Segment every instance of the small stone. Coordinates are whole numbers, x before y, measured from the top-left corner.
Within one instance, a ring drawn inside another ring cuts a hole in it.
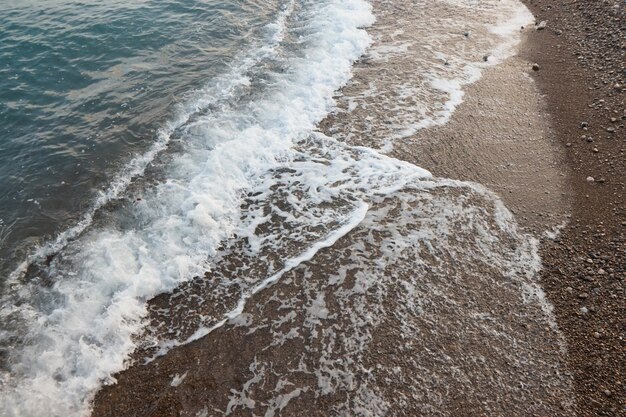
[[[580,293],[578,296],[579,299],[587,299],[589,296],[589,294],[585,293]]]
[[[586,138],[586,140],[588,143],[592,143],[593,142],[593,138],[590,136]]]
[[[593,183],[595,181],[594,177],[590,176],[589,175],[586,179],[587,182],[589,183]]]
[[[545,21],[541,21],[540,23],[536,25],[536,30],[542,30],[546,28],[547,24],[547,22]]]
[[[612,396],[612,392],[611,391],[607,389],[608,390],[604,390],[604,394],[608,397],[611,397]]]
[[[566,143],[567,148],[568,147],[571,147],[573,145],[571,144],[573,143],[570,142]]]
[[[469,37],[470,33],[466,31],[466,33],[465,31],[463,35],[466,37]]]
[[[589,126],[588,122],[581,122],[580,126],[582,127],[580,128],[587,128]]]
[[[535,71],[538,71],[540,67],[539,66],[537,63],[535,63],[532,65],[532,69]]]
[[[615,123],[619,120],[617,118],[613,117],[610,119],[611,123]]]
[[[593,337],[597,339],[599,339],[601,335],[600,333],[596,331],[596,332],[593,333]]]
[[[490,56],[488,55],[484,55],[483,57],[483,61],[486,62],[488,61]]]
[[[600,152],[599,151],[599,149],[597,148],[593,148],[593,152],[596,153]]]
[[[586,259],[586,263],[591,264],[593,264],[594,261],[592,260],[594,259],[588,258]]]
[[[587,314],[589,313],[589,309],[585,306],[584,306],[580,308],[581,313],[583,314]]]
[[[606,275],[606,271],[604,269],[600,268],[599,270],[598,268],[597,274],[600,275]]]
[[[610,133],[614,133],[615,132],[615,128],[611,127],[607,128],[606,131]]]

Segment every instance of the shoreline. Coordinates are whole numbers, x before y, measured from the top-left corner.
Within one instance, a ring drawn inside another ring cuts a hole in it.
[[[485,68],[481,79],[465,88],[465,101],[456,109],[449,123],[419,131],[416,135],[396,142],[391,155],[431,170],[435,175],[480,183],[500,194],[527,232],[539,236],[564,222],[569,208],[566,190],[567,177],[562,175],[560,163],[563,157],[552,137],[550,119],[541,115],[546,106],[535,85],[526,75],[533,70],[530,61],[514,56],[497,66]],[[247,369],[249,361],[256,365],[258,348],[267,344],[269,335],[255,330],[250,337],[239,326],[259,319],[277,291],[297,297],[303,277],[290,273],[285,282],[258,296],[255,303],[246,308],[244,323],[237,322],[193,343],[177,348],[146,366],[136,365],[116,376],[119,384],[102,388],[96,398],[94,416],[124,415],[148,415],[152,416],[193,415],[201,404],[211,404],[215,411],[229,409],[233,403],[245,407],[235,415],[246,415],[245,408],[266,397],[264,392],[250,388],[262,372],[259,365]],[[432,330],[432,345],[427,348],[450,349],[464,361],[471,360],[466,349],[495,361],[502,370],[494,368],[484,374],[470,363],[463,362],[478,385],[485,384],[471,395],[463,391],[449,375],[433,384],[449,383],[453,394],[441,410],[430,409],[430,413],[456,416],[489,415],[505,406],[510,407],[511,415],[528,415],[528,401],[533,401],[534,413],[550,411],[551,415],[569,415],[568,388],[547,379],[547,374],[567,375],[567,370],[561,368],[556,348],[561,338],[549,329],[551,323],[535,316],[530,323],[519,323],[510,315],[511,325],[520,326],[520,354],[526,360],[541,362],[547,369],[521,369],[483,346],[485,338],[471,339],[472,331],[465,334],[468,347]],[[404,363],[407,373],[416,365],[401,359],[411,355],[393,344],[397,336],[393,330],[402,324],[393,323],[372,337],[372,348],[362,361],[374,367],[377,363]],[[469,291],[471,302],[484,304],[481,308],[507,311],[510,295],[488,282],[476,281],[476,277],[465,277],[465,272],[452,268],[451,272],[463,278],[461,287],[452,291]],[[283,415],[295,415],[305,409],[309,415],[325,415],[345,400],[343,393],[318,398],[298,387],[280,408]],[[330,275],[334,261],[358,239],[359,233],[352,232],[330,249],[319,252],[311,266],[313,277]],[[507,391],[498,393],[499,403],[494,404],[489,382],[499,378],[511,378],[510,384],[519,377],[537,384],[530,392],[549,391],[536,397],[526,392]],[[281,334],[282,344],[269,360],[287,358],[296,350],[306,351],[306,346],[285,344],[285,334]],[[403,410],[404,415],[430,415],[428,411],[410,403]],[[330,115],[322,124],[322,129],[335,128],[343,115]],[[426,384],[422,389],[423,401],[433,401],[437,393],[429,391]],[[487,266],[478,264],[476,272],[480,275],[498,274]],[[500,136],[504,126],[515,124],[513,134],[505,138]],[[401,394],[399,400],[410,396],[399,383],[394,389]],[[383,304],[391,310],[398,308],[397,301],[386,300]],[[228,391],[230,384],[244,387],[241,392]],[[444,366],[436,362],[425,362],[434,369]],[[316,384],[305,377],[295,383]],[[272,313],[273,321],[281,321],[280,314]],[[212,415],[213,410],[205,408],[198,412]],[[366,378],[366,372],[354,376],[358,380]],[[455,135],[457,142],[445,141]],[[297,403],[288,400],[300,396]],[[377,249],[366,246],[373,254]]]

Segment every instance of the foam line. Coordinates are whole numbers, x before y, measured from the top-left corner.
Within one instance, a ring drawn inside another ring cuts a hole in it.
[[[255,295],[279,281],[282,276],[296,268],[300,265],[311,260],[320,250],[331,247],[341,238],[357,227],[365,218],[369,208],[368,203],[362,202],[358,208],[353,212],[350,221],[334,231],[323,240],[317,242],[299,256],[285,261],[285,267],[275,274],[267,278],[245,293],[241,297],[236,308],[227,313],[225,318],[212,327],[199,329],[190,337],[181,344],[186,344],[197,340],[209,334],[215,330],[221,327],[229,321],[233,320],[242,314],[249,299]]]

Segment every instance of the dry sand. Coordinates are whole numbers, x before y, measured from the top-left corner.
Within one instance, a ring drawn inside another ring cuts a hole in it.
[[[544,266],[542,285],[555,306],[555,315],[568,343],[570,368],[574,376],[575,396],[577,400],[576,413],[581,416],[626,416],[626,108],[626,3],[622,1],[567,1],[525,0],[539,21],[547,21],[546,30],[533,32],[521,54],[539,65],[540,70],[533,74],[547,101],[558,141],[566,152],[566,165],[572,173],[567,186],[572,197],[572,217],[558,240],[544,244],[542,255]]]

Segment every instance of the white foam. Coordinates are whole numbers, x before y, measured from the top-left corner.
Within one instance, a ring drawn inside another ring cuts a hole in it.
[[[510,11],[507,18],[494,27],[489,30],[500,37],[501,41],[493,51],[492,54],[498,63],[514,55],[517,51],[517,46],[520,42],[522,29],[532,24],[534,17],[527,7],[519,1],[509,1],[505,7],[509,7]]]
[[[188,372],[185,372],[185,373],[181,375],[177,374],[174,376],[170,384],[170,386],[174,387],[178,387],[184,380],[187,376]]]
[[[158,354],[162,355],[166,353],[174,347],[190,343],[206,336],[229,322],[238,322],[238,317],[241,316],[248,301],[252,296],[267,288],[278,281],[283,275],[304,263],[312,259],[319,250],[330,247],[339,239],[344,236],[356,227],[364,218],[369,207],[363,202],[352,215],[350,221],[339,228],[331,232],[326,239],[317,242],[300,255],[285,262],[285,267],[273,275],[263,280],[241,296],[237,305],[234,309],[227,313],[225,318],[209,328],[200,328],[191,336],[186,340],[181,342],[177,341],[169,341],[163,344]]]
[[[268,409],[265,414],[265,417],[275,417],[276,413],[280,413],[288,404],[292,400],[300,396],[305,389],[296,388],[292,391],[288,393],[279,395],[270,403]]]

